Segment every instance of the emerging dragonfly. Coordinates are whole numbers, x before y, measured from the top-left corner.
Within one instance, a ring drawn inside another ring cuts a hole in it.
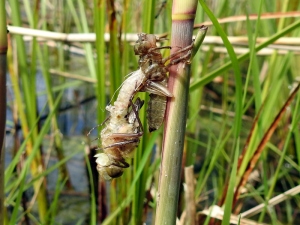
[[[106,107],[106,110],[110,112],[110,116],[104,123],[104,127],[100,134],[101,142],[101,148],[104,152],[95,155],[97,165],[97,169],[100,175],[106,180],[118,177],[122,175],[125,168],[130,166],[124,159],[131,157],[134,150],[138,145],[140,137],[143,135],[143,128],[138,113],[144,102],[138,98],[134,103],[132,102],[137,92],[144,91],[151,93],[150,107],[148,109],[148,123],[151,131],[156,130],[161,124],[164,118],[164,112],[166,103],[166,99],[161,100],[160,98],[173,97],[166,85],[167,74],[169,66],[178,63],[182,61],[186,61],[190,54],[191,45],[179,51],[164,60],[159,50],[163,48],[171,48],[169,47],[156,47],[157,38],[153,35],[145,34],[140,34],[134,49],[136,54],[140,56],[139,62],[140,68],[136,71],[132,72],[127,79],[123,82],[116,100],[113,104]],[[173,58],[186,51],[188,52],[185,56],[174,59]],[[160,115],[158,121],[154,116],[158,109]],[[170,64],[164,65],[168,60],[170,60]]]

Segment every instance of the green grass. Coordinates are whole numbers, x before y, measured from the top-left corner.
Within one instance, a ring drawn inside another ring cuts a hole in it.
[[[204,42],[192,61],[187,123],[184,139],[183,166],[195,165],[195,198],[197,211],[202,213],[197,220],[207,223],[215,214],[202,211],[218,204],[224,211],[224,219],[220,223],[229,224],[231,213],[239,214],[268,201],[274,197],[299,185],[300,159],[299,107],[300,101],[299,93],[294,97],[276,126],[272,125],[299,80],[299,54],[298,45],[287,42],[277,45],[276,41],[284,37],[299,37],[299,15],[291,17],[286,13],[299,11],[299,5],[296,0],[251,2],[219,0],[215,2],[199,0],[195,24],[211,20]],[[76,154],[85,152],[84,146],[98,145],[97,141],[91,143],[85,135],[86,131],[103,122],[106,117],[105,107],[111,98],[113,102],[117,95],[113,95],[128,74],[137,69],[137,60],[133,51],[134,40],[129,41],[120,39],[119,35],[143,32],[169,35],[163,45],[170,44],[172,1],[125,1],[121,2],[100,0],[49,2],[36,2],[25,0],[20,3],[8,0],[7,22],[11,25],[64,33],[96,33],[96,42],[81,41],[48,43],[37,38],[25,42],[22,35],[11,33],[7,58],[12,91],[8,106],[14,114],[14,120],[8,120],[7,124],[20,124],[23,138],[16,134],[13,149],[5,149],[14,155],[5,172],[5,224],[15,224],[28,219],[34,224],[56,224],[55,219],[59,212],[59,204],[62,194],[70,192],[77,185],[72,183],[66,164]],[[145,132],[129,168],[121,178],[116,179],[110,183],[94,180],[91,167],[86,154],[87,178],[90,183],[100,185],[106,192],[106,196],[94,196],[95,191],[85,193],[92,205],[88,224],[96,224],[103,218],[102,224],[142,224],[150,214],[154,225],[158,190],[162,133],[162,129],[151,134]],[[94,96],[98,103],[92,111],[95,117],[94,125],[87,122],[82,132],[86,143],[70,154],[58,120],[60,106],[69,99],[66,93],[70,90],[74,92],[74,104],[87,97]],[[293,209],[299,208],[299,196],[295,195],[275,206],[264,207],[249,218],[254,221],[272,224],[296,224],[300,222]],[[48,167],[41,149],[45,148],[45,138],[50,138],[51,152],[55,152],[58,159],[56,164]],[[50,69],[96,79],[96,83],[90,84],[83,80],[54,76],[50,73]],[[46,183],[49,174],[58,168],[59,174],[49,199]],[[183,187],[179,194],[178,213],[172,210],[172,215],[183,216],[186,210]],[[251,174],[258,174],[257,180],[245,175],[259,146],[263,146]],[[147,93],[139,93],[140,97],[146,100],[140,115],[146,132]],[[45,91],[41,92],[34,91],[39,70],[42,74]],[[109,213],[106,218],[100,216],[96,203],[100,198]],[[236,203],[235,198],[235,188],[244,177],[247,181]],[[47,96],[43,111],[37,113],[37,98]],[[242,22],[236,18],[221,24],[217,19],[244,15]],[[246,43],[230,41],[231,36],[248,38]],[[73,54],[70,49],[74,46],[82,50],[84,55]],[[270,132],[271,126],[275,130],[265,144],[261,140]],[[223,43],[209,42],[211,36],[220,37]],[[48,109],[49,113],[44,123],[38,120]],[[33,193],[23,205],[24,195],[29,190]],[[266,13],[276,13],[277,19],[266,18]],[[86,90],[78,97],[75,92],[85,86]],[[274,49],[271,53],[260,55],[267,48]],[[104,33],[110,34],[110,41],[104,40]],[[262,37],[266,38],[262,43],[255,42]],[[182,188],[183,178],[177,173]],[[257,14],[256,20],[252,18],[252,14]],[[162,51],[166,57],[169,51]],[[153,147],[158,147],[156,154]],[[165,199],[169,196],[158,196]],[[85,224],[80,220],[77,224]]]

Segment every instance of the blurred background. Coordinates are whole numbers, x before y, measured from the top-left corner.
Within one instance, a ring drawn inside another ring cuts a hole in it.
[[[160,45],[169,45],[171,28],[172,1],[100,0],[33,1],[21,0],[5,1],[9,34],[8,46],[6,149],[5,194],[6,224],[154,224],[162,134],[162,128],[152,133],[145,132],[133,159],[128,160],[131,166],[122,177],[109,182],[98,179],[94,158],[100,140],[95,140],[99,135],[100,127],[87,136],[88,131],[104,121],[107,116],[105,106],[114,101],[119,87],[129,73],[138,69],[138,58],[134,55],[133,46],[140,31],[168,37]],[[243,224],[300,224],[299,174],[300,170],[299,95],[293,91],[300,81],[299,32],[300,3],[296,0],[273,1],[215,0],[204,2],[219,22],[220,27],[213,26],[206,11],[199,4],[195,21],[195,35],[201,23],[208,26],[208,32],[198,54],[194,57],[191,67],[190,97],[182,168],[193,165],[191,187],[186,186],[185,176],[181,173],[182,181],[178,213],[178,224],[188,224],[189,204],[185,197],[189,188],[195,192],[192,204],[196,211],[194,224],[209,223],[207,209],[214,205],[224,206],[228,183],[239,187],[240,193],[235,199],[232,212],[236,214],[246,212],[263,203],[269,204],[243,217],[250,220]],[[146,131],[146,105],[140,115]],[[221,224],[222,218],[213,215],[214,221],[210,220],[211,224]],[[282,196],[272,204],[269,200],[285,192],[289,197]],[[230,42],[225,44],[220,35],[221,28]],[[239,160],[234,174],[235,152],[238,152]],[[138,95],[147,102],[148,94],[142,93]],[[162,54],[166,57],[170,50],[163,50]],[[238,64],[232,63],[232,56],[238,60]],[[231,46],[235,52],[227,54]]]

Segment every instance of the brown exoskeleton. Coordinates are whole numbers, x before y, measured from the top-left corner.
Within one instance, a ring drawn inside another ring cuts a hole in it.
[[[127,79],[123,82],[116,100],[113,104],[106,107],[106,110],[110,112],[110,115],[107,121],[105,121],[105,126],[101,132],[100,136],[101,140],[101,148],[104,153],[96,154],[97,169],[102,177],[107,180],[121,176],[123,172],[123,169],[129,167],[129,165],[124,158],[128,157],[138,145],[139,139],[143,133],[143,129],[139,120],[138,111],[142,105],[140,100],[133,105],[132,100],[137,92],[144,88],[146,84],[151,88],[156,87],[157,83],[146,82],[149,80],[144,72],[140,69],[131,73]],[[159,90],[166,96],[171,96],[171,95],[167,88],[162,86]]]
[[[142,33],[138,35],[138,40],[134,47],[135,54],[140,56],[139,61],[139,65],[141,69],[145,74],[147,79],[144,83],[140,88],[140,91],[145,91],[150,93],[150,100],[148,104],[147,115],[149,130],[151,132],[156,130],[160,127],[164,120],[165,113],[166,107],[167,97],[172,97],[172,95],[167,88],[167,76],[168,70],[170,66],[189,59],[193,45],[188,46],[178,51],[172,55],[164,59],[163,58],[160,50],[164,48],[172,48],[168,46],[157,47],[156,43],[159,39],[153,34],[148,34]],[[176,59],[173,58],[177,56],[182,53],[186,53],[184,55]],[[169,64],[165,65],[168,60],[170,60]]]

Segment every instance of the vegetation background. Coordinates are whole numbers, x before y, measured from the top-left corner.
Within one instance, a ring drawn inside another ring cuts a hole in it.
[[[137,69],[137,60],[132,47],[136,39],[136,33],[143,32],[170,35],[171,27],[172,1],[145,0],[141,1],[84,0],[48,1],[11,0],[1,2],[1,7],[5,6],[9,33],[7,59],[7,104],[5,174],[4,224],[131,224],[154,223],[159,170],[162,129],[151,134],[145,133],[128,170],[123,176],[108,183],[98,179],[93,158],[98,142],[86,136],[87,132],[106,118],[105,106],[116,97],[115,92],[129,73]],[[300,5],[298,0],[268,1],[221,0],[209,1],[200,0],[195,21],[195,28],[203,24],[208,25],[208,32],[198,54],[194,57],[191,67],[190,93],[182,168],[187,168],[178,177],[182,178],[178,210],[170,212],[178,217],[177,224],[298,224],[300,216],[299,186],[300,158],[299,108],[300,97],[297,93],[299,80],[299,45]],[[141,114],[146,129],[145,106]],[[143,99],[148,99],[147,94],[140,94]],[[165,57],[170,53],[163,51]]]

